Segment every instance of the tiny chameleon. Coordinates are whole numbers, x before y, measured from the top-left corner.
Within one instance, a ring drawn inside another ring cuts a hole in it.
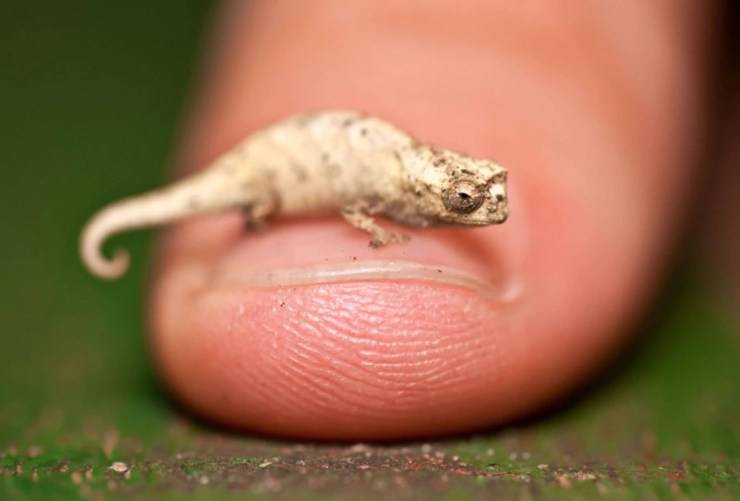
[[[424,144],[384,120],[356,112],[327,110],[316,113],[293,116],[252,134],[205,169],[163,188],[112,203],[95,214],[83,229],[80,240],[80,253],[83,262],[92,274],[104,279],[115,279],[125,272],[129,264],[129,253],[120,249],[109,259],[102,252],[102,246],[109,237],[124,231],[166,224],[192,215],[234,210],[244,211],[248,227],[261,227],[270,216],[296,217],[341,214],[348,223],[370,235],[370,246],[377,247],[405,240],[409,237],[384,229],[372,216],[381,215],[409,227],[425,227],[445,225],[478,226],[503,223],[508,218],[507,171],[496,163]]]

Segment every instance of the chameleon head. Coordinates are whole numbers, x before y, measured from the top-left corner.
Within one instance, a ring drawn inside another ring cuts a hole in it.
[[[507,171],[493,161],[475,159],[447,150],[430,149],[419,153],[413,158],[407,159],[404,163],[414,185],[418,204],[424,206],[419,208],[432,219],[442,224],[465,225],[487,225],[504,223],[508,216],[507,183]]]
[[[508,217],[508,209],[506,183],[507,172],[491,162],[479,162],[479,166],[473,174],[456,172],[451,173],[446,184],[441,193],[442,204],[445,210],[440,217],[443,221],[455,224],[474,225],[480,225],[499,224],[505,222]]]

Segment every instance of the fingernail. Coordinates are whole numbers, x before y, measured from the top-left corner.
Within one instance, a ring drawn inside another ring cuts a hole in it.
[[[320,264],[308,266],[260,271],[248,269],[238,270],[230,269],[226,272],[220,271],[215,272],[212,278],[212,283],[216,283],[221,287],[255,287],[259,288],[282,287],[361,281],[415,281],[432,282],[450,286],[469,288],[493,300],[512,301],[517,296],[517,287],[512,287],[513,284],[494,284],[460,270],[443,266],[432,266],[419,263],[402,261],[384,261],[376,260],[329,264]]]
[[[519,296],[521,289],[490,241],[481,243],[469,235],[459,240],[450,237],[456,233],[427,231],[415,233],[409,242],[389,245],[380,249],[369,249],[365,235],[339,221],[323,221],[275,227],[265,234],[248,236],[214,266],[208,281],[209,287],[220,288],[251,287],[256,288],[289,287],[319,284],[366,281],[416,281],[470,289],[495,302],[512,302]],[[484,234],[478,233],[481,240],[487,238]]]

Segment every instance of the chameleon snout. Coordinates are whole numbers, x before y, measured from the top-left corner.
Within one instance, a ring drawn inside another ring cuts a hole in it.
[[[489,197],[490,203],[488,207],[488,211],[495,224],[500,224],[506,221],[509,213],[507,192],[505,183],[493,183],[489,189]]]

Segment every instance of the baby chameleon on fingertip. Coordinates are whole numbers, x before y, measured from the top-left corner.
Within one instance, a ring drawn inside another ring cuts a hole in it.
[[[101,253],[106,238],[123,231],[166,224],[193,215],[239,209],[244,212],[250,225],[258,226],[271,216],[304,217],[339,213],[353,226],[371,235],[370,246],[377,247],[408,238],[384,229],[375,222],[372,216],[381,215],[410,227],[426,227],[443,225],[478,226],[503,223],[508,217],[507,171],[493,161],[476,159],[451,151],[419,143],[409,135],[381,119],[350,111],[323,111],[318,113],[291,117],[251,135],[204,170],[158,190],[118,201],[100,210],[84,228],[80,241],[81,259],[90,272],[101,278],[113,279],[122,275],[128,267],[129,256],[119,249],[110,260]]]

